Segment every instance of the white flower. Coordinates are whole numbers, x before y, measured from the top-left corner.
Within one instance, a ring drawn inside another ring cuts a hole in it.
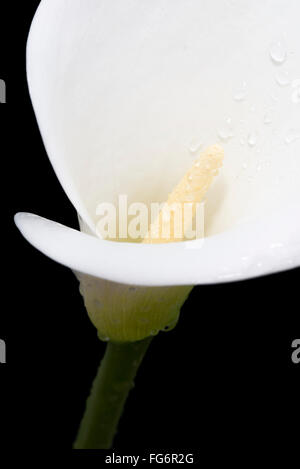
[[[65,191],[80,216],[83,233],[30,214],[18,214],[15,222],[27,240],[48,256],[78,272],[90,317],[103,337],[121,341],[140,339],[176,321],[182,303],[193,285],[246,279],[295,267],[300,264],[300,139],[287,146],[284,141],[287,132],[299,124],[300,112],[274,80],[277,66],[270,60],[268,48],[284,24],[288,24],[285,40],[286,48],[300,43],[300,3],[295,0],[272,2],[261,0],[239,3],[210,0],[113,0],[42,0],[32,25],[27,50],[28,83],[37,119],[50,160]],[[226,122],[230,122],[232,136],[225,144],[225,164],[220,176],[207,195],[205,213],[206,235],[204,243],[193,241],[163,245],[149,245],[109,242],[96,237],[96,207],[101,202],[116,202],[119,194],[127,193],[130,201],[146,202],[163,201],[190,165],[192,156],[187,147],[187,142],[198,140],[206,144],[214,143]],[[245,81],[248,90],[245,100],[237,102],[233,98],[236,89]],[[299,72],[300,48],[285,60]],[[259,136],[255,145],[240,144],[253,131]],[[271,110],[277,116],[268,127],[264,123],[264,115]]]

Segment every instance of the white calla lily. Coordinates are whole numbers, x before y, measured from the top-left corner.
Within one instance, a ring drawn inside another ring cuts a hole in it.
[[[287,67],[291,80],[296,81],[300,75],[299,0],[221,2],[217,0],[115,0],[111,2],[100,0],[42,0],[33,22],[28,43],[27,60],[29,88],[37,119],[50,160],[64,189],[79,215],[83,233],[30,214],[17,214],[16,223],[26,239],[46,255],[79,273],[89,315],[102,335],[117,341],[138,340],[176,321],[180,308],[192,285],[245,279],[300,266],[300,139],[296,139],[300,121],[300,104],[295,98],[295,87],[280,86],[277,73]],[[150,245],[110,242],[96,237],[96,207],[101,202],[117,203],[119,194],[128,194],[128,202],[162,202],[188,168],[199,147],[216,141],[218,135],[225,144],[225,163],[221,175],[208,192],[205,210],[206,239],[163,245]],[[130,317],[130,332],[124,332],[124,323]],[[116,313],[121,303],[123,308],[122,316]],[[140,286],[135,292],[129,285]]]

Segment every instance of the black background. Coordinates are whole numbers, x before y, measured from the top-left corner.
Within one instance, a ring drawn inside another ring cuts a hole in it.
[[[267,457],[283,449],[283,437],[288,439],[288,453],[299,445],[299,386],[300,364],[296,365],[291,362],[291,342],[300,335],[299,292],[299,269],[248,281],[216,286],[196,287],[182,310],[180,322],[173,332],[159,334],[154,340],[142,366],[120,425],[114,448],[125,454],[151,449],[195,450],[200,460],[205,452],[213,459],[218,454],[228,454],[232,459],[242,446],[246,458],[257,454],[261,448]],[[105,347],[98,339],[94,328],[88,319],[78,289],[77,281],[71,271],[51,261],[30,246],[20,235],[13,223],[13,214],[19,211],[29,211],[77,228],[76,213],[64,193],[46,156],[29,99],[25,71],[25,46],[30,23],[39,1],[27,1],[14,6],[12,1],[1,5],[1,28],[0,77],[7,83],[7,105],[0,105],[2,175],[1,180],[2,204],[2,264],[0,336],[7,343],[7,365],[0,365],[1,447],[5,449],[71,449],[89,389]]]

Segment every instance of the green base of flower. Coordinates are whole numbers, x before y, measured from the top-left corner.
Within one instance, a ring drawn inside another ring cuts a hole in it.
[[[138,342],[120,344],[114,343],[108,343],[104,357],[99,368],[98,373],[93,384],[90,396],[87,401],[86,411],[80,426],[77,439],[74,445],[74,449],[107,449],[111,448],[117,429],[118,423],[122,414],[127,397],[134,384],[135,377],[140,364],[151,342],[152,338],[148,338]]]

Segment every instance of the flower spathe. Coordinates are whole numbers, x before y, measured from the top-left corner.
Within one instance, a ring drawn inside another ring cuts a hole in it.
[[[162,1],[116,0],[112,3],[93,0],[42,0],[33,22],[28,43],[27,62],[29,89],[40,129],[50,160],[63,187],[87,228],[88,235],[28,214],[19,214],[15,221],[27,240],[47,255],[79,273],[86,305],[92,320],[102,335],[118,341],[137,340],[176,321],[180,307],[192,285],[244,279],[294,267],[300,264],[299,223],[300,140],[287,144],[283,141],[287,132],[298,125],[300,120],[299,106],[274,80],[277,69],[267,52],[285,23],[289,25],[285,39],[286,49],[295,47],[294,54],[286,58],[294,75],[299,74],[300,52],[295,46],[300,40],[298,0],[290,0],[288,9],[285,0],[230,3],[216,0]],[[197,140],[206,145],[216,140],[219,131],[229,124],[232,136],[225,144],[226,159],[224,170],[207,195],[205,212],[206,238],[203,244],[196,241],[153,246],[124,243],[113,243],[96,238],[96,207],[101,201],[116,203],[119,194],[127,194],[129,200],[147,203],[164,200],[191,163],[191,142]],[[237,102],[232,98],[243,82],[247,83],[247,100]],[[257,136],[257,145],[240,145],[253,131]],[[264,124],[264,114],[272,108],[274,119],[270,125]],[[142,287],[132,291],[129,286]],[[266,29],[266,18],[271,19]],[[123,310],[117,313],[121,303]]]

